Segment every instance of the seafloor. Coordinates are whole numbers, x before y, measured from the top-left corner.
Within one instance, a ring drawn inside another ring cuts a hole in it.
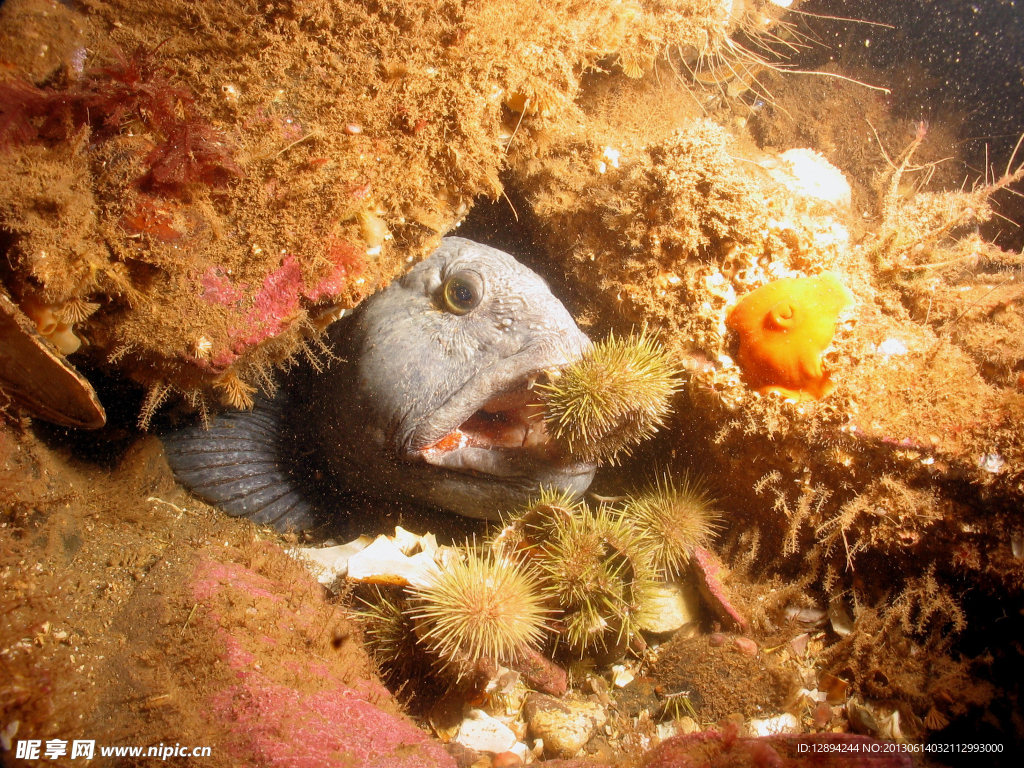
[[[865,55],[863,29],[823,3],[740,0],[363,1],[6,0],[0,13],[0,455],[0,760],[23,765],[9,750],[18,740],[93,739],[106,744],[209,744],[208,765],[492,765],[491,757],[444,751],[451,730],[421,710],[415,723],[378,681],[346,593],[329,595],[283,551],[296,540],[222,515],[176,484],[150,427],[248,405],[284,365],[323,356],[321,333],[334,319],[401,273],[453,231],[509,250],[540,272],[593,339],[646,326],[681,370],[670,423],[629,457],[599,471],[594,493],[618,498],[663,473],[701,475],[724,520],[711,549],[723,562],[722,585],[746,625],[727,627],[708,611],[671,637],[651,637],[624,660],[638,686],[616,688],[607,667],[575,665],[569,699],[597,702],[610,716],[574,765],[711,765],[720,742],[693,742],[693,733],[728,734],[732,765],[774,764],[752,742],[752,721],[790,713],[800,734],[860,734],[906,745],[1003,744],[992,765],[1024,749],[1021,695],[1024,613],[1024,290],[1018,228],[1022,153],[1004,136],[979,154],[977,105],[943,102],[934,71],[906,59]],[[815,295],[791,298],[813,323],[835,334],[801,352],[801,374],[774,388],[750,368],[729,311],[760,286],[832,272],[853,298],[834,312]],[[483,524],[393,505],[348,511],[331,535],[392,533],[396,524],[452,542],[487,533]],[[878,33],[893,46],[914,44],[898,24]],[[963,758],[947,753],[913,759],[955,764]],[[686,712],[666,704],[686,692]]]

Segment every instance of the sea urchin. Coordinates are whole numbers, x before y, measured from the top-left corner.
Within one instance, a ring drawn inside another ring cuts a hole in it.
[[[370,598],[359,598],[364,607],[354,613],[363,626],[366,647],[378,664],[385,680],[390,684],[397,687],[422,673],[424,651],[417,646],[413,623],[407,615],[407,600],[387,588],[373,587]]]
[[[539,547],[553,535],[559,522],[569,521],[584,503],[576,499],[574,492],[543,488],[538,497],[532,499],[505,523],[504,527],[490,540],[491,547],[498,556],[507,556],[522,562],[537,556]]]
[[[428,585],[411,589],[413,605],[411,616],[416,623],[421,642],[437,659],[443,668],[458,669],[482,659],[506,661],[519,657],[526,649],[537,645],[542,638],[546,614],[539,585],[523,567],[511,560],[493,555],[482,555],[467,546],[464,559],[454,559],[443,569],[431,576]]]
[[[547,429],[573,456],[589,461],[606,459],[613,462],[619,452],[628,452],[630,447],[651,436],[661,426],[670,410],[669,400],[677,388],[676,370],[662,347],[651,334],[646,331],[623,338],[610,334],[606,340],[593,344],[583,356],[563,369],[556,379],[537,388],[545,408]]]
[[[652,553],[655,566],[669,575],[678,574],[689,560],[694,547],[699,546],[706,547],[718,526],[719,515],[712,507],[714,501],[702,483],[686,474],[677,482],[665,473],[652,489],[627,501],[624,514],[654,542]]]
[[[555,602],[562,611],[560,620],[562,636],[569,646],[582,656],[588,653],[609,651],[627,642],[641,626],[655,576],[650,554],[650,543],[633,523],[608,506],[602,506],[595,511],[581,503],[569,518],[557,520],[549,538],[540,545],[537,561]]]

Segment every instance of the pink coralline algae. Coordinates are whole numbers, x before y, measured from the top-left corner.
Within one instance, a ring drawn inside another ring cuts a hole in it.
[[[284,258],[281,266],[267,275],[261,288],[256,294],[252,309],[245,315],[241,329],[231,334],[240,336],[240,341],[246,345],[255,345],[278,334],[288,326],[298,312],[303,282],[300,267],[293,255],[287,254]]]
[[[314,304],[334,298],[345,292],[353,278],[361,274],[365,266],[359,250],[347,241],[331,240],[326,250],[326,257],[333,266],[329,274],[311,287],[306,286],[299,262],[293,254],[284,254],[280,265],[266,275],[260,288],[253,298],[251,307],[245,311],[241,309],[249,288],[248,283],[236,282],[220,267],[209,267],[200,280],[200,296],[209,303],[234,308],[239,313],[227,332],[231,340],[229,347],[216,351],[211,358],[212,367],[221,371],[231,365],[249,348],[278,335],[287,329],[300,314],[304,300]]]
[[[209,365],[207,366],[200,363],[201,366],[217,372],[222,372],[231,366],[238,358],[240,354],[231,349],[222,349],[213,355]]]
[[[335,296],[343,292],[348,281],[349,273],[344,264],[336,264],[329,276],[304,294],[310,301],[317,302]]]
[[[332,665],[329,658],[299,657],[283,663],[295,681],[317,681],[316,691],[283,683],[270,675],[272,660],[267,654],[278,644],[253,632],[248,646],[226,626],[214,607],[219,603],[232,604],[240,592],[247,601],[271,601],[275,625],[284,630],[308,627],[315,618],[319,587],[311,578],[307,584],[309,598],[295,603],[295,593],[305,591],[302,584],[280,582],[237,563],[223,563],[208,555],[199,559],[190,583],[193,599],[209,609],[200,621],[212,624],[221,646],[220,661],[233,672],[234,681],[208,695],[206,708],[219,750],[239,765],[284,768],[456,768],[455,762],[444,749],[406,719],[386,712],[374,703],[387,700],[390,694],[375,680],[347,679],[352,670]],[[286,634],[282,642],[301,642],[299,634],[289,640]]]
[[[211,714],[228,724],[234,738],[226,748],[245,764],[298,768],[325,768],[357,765],[363,768],[455,768],[455,762],[441,746],[430,742],[426,735],[412,724],[384,712],[370,703],[355,689],[340,684],[334,689],[306,695],[286,686],[272,683],[259,672],[242,672],[242,683],[215,694],[210,700]]]
[[[699,546],[693,549],[693,560],[695,568],[700,578],[698,582],[703,596],[714,612],[725,624],[742,632],[746,630],[748,626],[746,621],[736,608],[731,604],[720,576],[722,565],[714,554]]]
[[[235,305],[243,298],[246,285],[236,286],[228,275],[218,267],[210,267],[201,279],[202,291],[201,295],[207,302],[229,306]]]
[[[303,283],[299,264],[293,255],[287,254],[278,268],[267,274],[260,289],[255,295],[252,307],[239,318],[236,324],[229,328],[228,334],[232,339],[231,348],[214,353],[212,361],[215,367],[221,369],[228,367],[247,349],[279,334],[287,328],[298,314]],[[229,306],[235,305],[243,299],[245,284],[236,284],[218,268],[211,268],[204,276],[202,297],[209,302]]]
[[[344,292],[350,279],[357,277],[362,273],[365,265],[361,253],[353,243],[332,238],[327,247],[327,257],[333,266],[331,273],[324,279],[304,293],[305,297],[314,303],[337,296]]]
[[[224,563],[208,558],[200,558],[194,572],[192,588],[194,600],[199,603],[206,604],[227,584],[243,590],[252,597],[264,598],[277,603],[283,602],[283,597],[273,591],[274,582],[238,564]]]

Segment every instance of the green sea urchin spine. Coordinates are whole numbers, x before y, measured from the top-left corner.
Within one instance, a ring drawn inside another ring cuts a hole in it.
[[[654,434],[670,412],[670,399],[678,387],[677,370],[661,345],[652,335],[645,331],[623,338],[610,334],[606,340],[595,343],[582,357],[564,368],[555,380],[537,388],[545,407],[545,418],[549,433],[573,455],[584,460],[607,460],[613,462],[620,452],[629,454],[629,448]]]
[[[518,511],[491,540],[491,547],[500,556],[505,556],[520,560],[537,554],[539,545],[550,538],[558,522],[567,520],[577,513],[582,503],[573,493],[544,488],[538,497],[532,500]]]
[[[413,623],[409,617],[407,601],[393,589],[374,587],[370,597],[358,598],[364,607],[353,614],[362,623],[365,645],[379,666],[386,682],[394,686],[399,686],[420,674],[424,659],[424,651],[418,646]]]
[[[543,637],[547,613],[539,583],[524,567],[511,559],[491,554],[479,554],[468,546],[462,559],[454,560],[430,578],[428,585],[410,590],[413,607],[408,615],[416,624],[421,643],[438,661],[440,666],[456,673],[479,660],[509,661],[518,657],[528,648],[538,646]]]
[[[653,543],[652,553],[655,568],[669,576],[679,574],[689,561],[693,549],[698,546],[707,547],[719,526],[720,514],[713,509],[714,500],[701,482],[685,473],[677,482],[665,473],[650,490],[627,500],[623,513],[639,527]]]
[[[650,553],[650,542],[626,519],[608,507],[601,507],[596,512],[581,504],[570,518],[557,521],[549,539],[542,544],[537,561],[556,603],[561,610],[562,636],[570,647],[580,655],[607,650],[627,640],[639,630],[655,575]]]

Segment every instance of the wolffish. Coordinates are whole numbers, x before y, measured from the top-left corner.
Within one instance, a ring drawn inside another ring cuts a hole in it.
[[[306,529],[331,510],[316,502],[318,486],[414,500],[472,517],[496,519],[546,488],[581,496],[592,480],[596,464],[569,458],[549,439],[534,384],[584,352],[591,343],[538,275],[497,249],[452,236],[429,257],[329,329],[329,344],[337,359],[324,371],[297,370],[288,374],[273,399],[261,398],[252,411],[231,411],[213,420],[209,429],[188,428],[163,437],[168,460],[178,479],[197,495],[229,513],[286,530]]]

